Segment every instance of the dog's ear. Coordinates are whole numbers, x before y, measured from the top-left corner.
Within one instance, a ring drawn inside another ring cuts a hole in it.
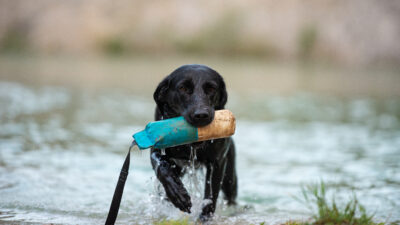
[[[221,80],[219,90],[218,103],[216,107],[216,110],[224,109],[225,103],[226,105],[227,99],[228,97],[224,80],[223,80],[221,76]]]
[[[161,112],[163,111],[163,106],[166,102],[166,95],[167,95],[170,83],[170,79],[169,76],[165,78],[160,82],[153,95],[153,97],[158,107]]]

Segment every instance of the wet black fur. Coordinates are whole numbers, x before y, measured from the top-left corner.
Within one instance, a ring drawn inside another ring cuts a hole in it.
[[[151,162],[157,177],[162,184],[170,201],[178,208],[183,211],[189,213],[192,205],[190,197],[180,179],[185,172],[183,165],[179,161],[187,162],[190,160],[191,148],[196,148],[197,162],[206,167],[206,177],[204,199],[212,200],[203,207],[200,217],[202,221],[209,220],[215,211],[216,203],[220,190],[222,190],[226,199],[229,204],[235,204],[235,200],[237,195],[237,179],[235,167],[235,147],[232,138],[224,138],[211,141],[206,141],[174,147],[165,149],[166,154],[162,155],[160,149],[151,149]],[[223,79],[217,72],[210,68],[203,65],[184,65],[175,70],[160,83],[154,93],[154,99],[157,105],[154,119],[159,120],[180,116],[184,116],[187,121],[193,125],[199,127],[209,124],[213,119],[215,110],[223,109],[227,101],[227,94],[225,84]]]

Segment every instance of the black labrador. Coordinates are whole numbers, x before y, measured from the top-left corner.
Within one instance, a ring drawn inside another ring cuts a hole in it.
[[[191,150],[195,147],[196,162],[206,167],[206,177],[204,199],[211,200],[202,208],[202,212],[199,218],[203,221],[209,220],[215,211],[216,203],[221,188],[229,205],[234,205],[237,194],[237,179],[235,167],[235,147],[232,138],[223,138],[212,141],[204,141],[165,149],[163,154],[160,149],[151,148],[151,162],[157,177],[164,187],[167,197],[176,207],[185,212],[189,213],[192,205],[190,197],[180,178],[185,174],[185,164],[191,159]],[[154,94],[154,99],[157,105],[155,113],[155,119],[158,120],[182,116],[192,125],[198,127],[204,126],[210,123],[214,117],[214,111],[223,109],[227,101],[227,94],[225,84],[223,78],[215,71],[207,66],[194,64],[181,66],[165,78],[158,86]]]

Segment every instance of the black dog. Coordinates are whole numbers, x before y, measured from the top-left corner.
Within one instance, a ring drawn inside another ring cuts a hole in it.
[[[191,158],[191,150],[195,148],[197,162],[205,166],[207,170],[206,175],[205,190],[204,199],[212,200],[203,207],[200,219],[204,221],[209,219],[215,211],[216,203],[221,188],[229,205],[235,204],[235,200],[237,195],[237,178],[235,168],[235,147],[232,138],[224,138],[211,141],[206,141],[174,147],[165,149],[165,155],[162,154],[160,149],[151,149],[151,162],[157,177],[162,184],[169,199],[176,207],[185,212],[189,213],[192,205],[190,197],[180,178],[185,172],[184,166],[181,162],[188,162]],[[203,65],[184,65],[174,71],[159,84],[154,94],[154,99],[157,105],[154,119],[159,120],[182,116],[192,125],[198,127],[204,126],[210,123],[214,117],[214,111],[223,109],[227,101],[227,94],[225,84],[223,79],[217,72],[210,68]]]

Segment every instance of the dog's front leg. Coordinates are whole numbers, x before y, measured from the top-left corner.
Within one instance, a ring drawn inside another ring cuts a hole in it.
[[[206,182],[205,187],[205,194],[204,199],[207,200],[212,200],[209,202],[207,202],[205,206],[203,206],[202,212],[200,216],[200,220],[202,221],[206,221],[210,219],[214,212],[215,212],[216,204],[221,187],[225,169],[226,167],[226,160],[224,159],[225,160],[211,162],[207,164]]]
[[[176,172],[172,166],[173,162],[170,161],[166,155],[161,155],[158,149],[152,149],[151,156],[151,162],[154,170],[158,179],[164,187],[166,194],[169,199],[176,207],[185,212],[190,213],[190,209],[192,205],[190,197],[181,180]]]

